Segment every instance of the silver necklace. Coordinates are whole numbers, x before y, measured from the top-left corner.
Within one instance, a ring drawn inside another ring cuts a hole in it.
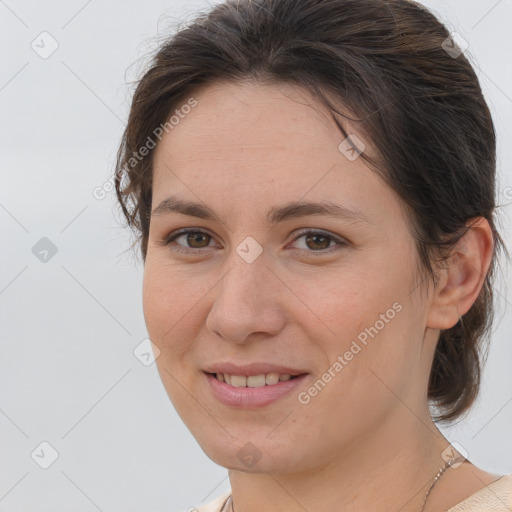
[[[439,471],[435,477],[432,483],[426,493],[422,507],[420,512],[423,512],[428,498],[433,488],[447,468],[451,466],[452,461],[448,461]],[[220,512],[234,512],[234,509],[232,503],[231,493],[226,500]]]

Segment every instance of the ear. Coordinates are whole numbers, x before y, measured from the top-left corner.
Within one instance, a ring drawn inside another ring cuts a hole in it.
[[[467,224],[470,228],[454,247],[446,267],[439,269],[439,279],[434,289],[427,316],[427,327],[444,330],[453,327],[459,320],[471,307],[477,298],[483,285],[493,255],[494,245],[491,227],[486,219],[482,217],[478,217]]]

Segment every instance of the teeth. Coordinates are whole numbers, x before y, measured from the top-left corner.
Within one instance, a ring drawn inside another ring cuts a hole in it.
[[[269,373],[265,375],[265,381],[267,385],[272,385],[277,383],[280,379],[280,377],[278,373]]]
[[[230,384],[235,387],[245,387],[247,384],[247,379],[245,376],[231,375],[230,378]]]
[[[247,386],[250,387],[258,387],[265,386],[266,384],[266,377],[263,373],[262,375],[254,376],[248,376],[247,379]]]
[[[267,385],[272,385],[276,384],[280,381],[288,381],[293,377],[289,374],[280,374],[271,372],[273,373],[262,374],[254,376],[233,375],[218,373],[216,373],[216,378],[220,381],[235,387],[261,387]]]

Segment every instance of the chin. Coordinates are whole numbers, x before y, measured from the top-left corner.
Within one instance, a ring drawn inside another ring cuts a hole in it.
[[[260,438],[259,442],[249,436],[230,437],[223,429],[218,438],[212,438],[211,432],[204,432],[204,443],[200,436],[196,437],[204,453],[216,464],[228,469],[248,473],[289,473],[291,468],[295,471],[306,471],[315,467],[315,463],[307,455],[297,450],[297,443],[293,443],[288,439],[289,444],[284,444],[282,439]]]

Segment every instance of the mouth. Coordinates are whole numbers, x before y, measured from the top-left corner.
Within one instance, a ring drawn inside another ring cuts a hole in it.
[[[203,371],[210,391],[214,398],[225,405],[237,408],[255,410],[269,405],[288,396],[293,396],[293,391],[298,389],[305,384],[310,375],[309,373],[302,373],[297,375],[276,373],[269,373],[254,375],[241,375],[222,373],[215,373]]]
[[[256,375],[252,375],[248,376],[244,375],[238,375],[223,373],[213,373],[205,372],[206,374],[211,376],[221,382],[234,387],[241,388],[245,387],[254,388],[269,386],[273,386],[281,382],[286,382],[300,377],[307,374],[304,373],[295,375],[285,373],[279,373],[273,372]]]

